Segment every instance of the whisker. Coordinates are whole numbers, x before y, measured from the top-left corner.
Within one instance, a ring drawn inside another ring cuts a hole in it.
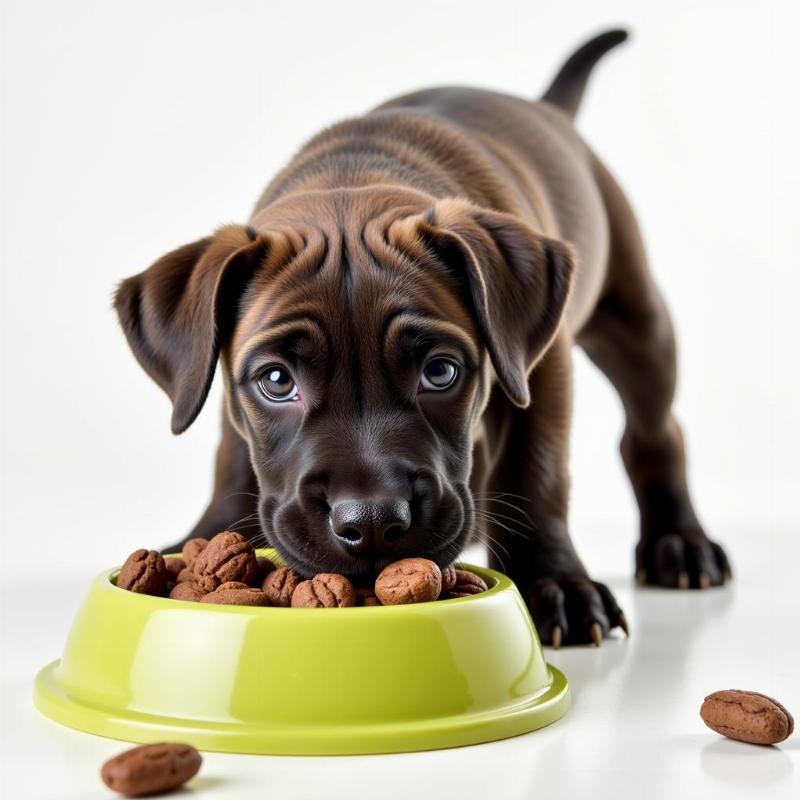
[[[509,533],[523,538],[527,538],[526,534],[520,531],[515,529],[495,518],[488,512],[482,511],[476,511],[476,514],[480,515],[483,519],[504,529]]]
[[[473,496],[498,497],[512,497],[524,500],[530,502],[532,502],[530,498],[526,496],[521,495],[510,492],[472,492]]]
[[[513,522],[518,524],[525,528],[528,528],[529,530],[533,530],[532,526],[517,518],[504,514],[494,511],[489,511],[485,509],[481,509],[480,511],[485,514],[490,514],[495,517]]]
[[[487,533],[487,540],[503,550],[504,553],[508,556],[510,556],[510,552],[508,550],[501,541]]]
[[[247,531],[252,532],[260,531],[261,527],[260,523],[248,523],[250,524],[236,526],[236,532],[242,533]]]
[[[535,522],[531,516],[521,508],[513,503],[497,498],[482,498],[484,501],[489,502],[498,503],[508,507],[518,512],[524,516],[535,526]]]
[[[238,519],[234,524],[237,524],[245,522],[250,522],[260,518],[258,514],[249,514]]]
[[[255,548],[264,547],[269,547],[270,544],[265,534],[263,532],[249,540],[250,544]]]
[[[228,529],[231,530],[235,530],[237,527],[246,522],[249,522],[255,519],[259,516],[257,512],[253,512],[242,517],[234,522],[229,524]]]
[[[490,542],[486,541],[485,543],[487,548],[491,554],[495,558],[498,563],[502,564],[502,559],[500,559],[497,553],[492,546]]]
[[[503,558],[502,559],[493,545],[497,545],[506,553],[506,557],[510,559],[510,555],[507,549],[498,541],[487,535],[486,542],[485,541],[487,548],[494,557],[499,565],[503,568],[505,567],[505,562]]]
[[[226,499],[232,498],[238,496],[248,496],[256,499],[260,499],[260,495],[255,493],[244,491],[240,491],[238,492],[234,492],[227,495],[222,499]]]
[[[262,530],[261,523],[251,522],[246,525],[237,525],[236,530],[239,534],[243,531],[249,531],[253,533]]]

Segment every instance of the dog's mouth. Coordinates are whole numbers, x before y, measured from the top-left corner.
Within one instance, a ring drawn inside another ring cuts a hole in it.
[[[348,552],[331,539],[329,518],[320,511],[304,514],[294,500],[282,503],[273,497],[264,498],[259,505],[259,513],[263,532],[270,545],[276,549],[286,564],[306,578],[322,572],[343,574],[356,584],[371,584],[375,578],[386,566],[402,558],[419,557],[430,559],[442,567],[452,563],[459,556],[473,527],[474,515],[472,496],[465,484],[455,485],[449,496],[443,500],[433,518],[427,522],[416,521],[408,535],[398,542],[392,551],[382,554],[373,553],[363,556]]]

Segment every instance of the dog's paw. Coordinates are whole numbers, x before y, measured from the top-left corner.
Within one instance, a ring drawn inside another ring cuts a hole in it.
[[[692,528],[686,530],[641,540],[636,549],[636,576],[638,584],[683,589],[706,589],[712,586],[719,586],[730,580],[732,576],[728,559],[722,547],[709,539],[700,528]]]
[[[610,590],[603,584],[582,576],[569,577],[542,577],[529,584],[527,595],[528,605],[541,641],[556,648],[565,645],[593,644],[599,647],[604,637],[612,628],[619,627],[627,634],[628,630],[626,620]]]

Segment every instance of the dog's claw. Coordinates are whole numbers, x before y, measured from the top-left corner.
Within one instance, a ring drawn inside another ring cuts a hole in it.
[[[683,590],[690,589],[705,590],[731,580],[731,570],[725,551],[719,544],[709,539],[698,525],[679,528],[673,533],[641,539],[636,548],[636,574],[639,584],[645,578],[648,583],[662,588]]]
[[[601,625],[596,622],[591,625],[590,632],[591,638],[595,646],[599,648],[601,646],[603,635]]]
[[[732,581],[732,573],[730,569],[726,567],[723,571],[723,579],[724,583],[728,583],[728,582]]]
[[[621,624],[627,628],[625,621],[619,622],[622,612],[611,592],[605,584],[592,580],[583,575],[555,579],[546,577],[538,579],[529,584],[528,603],[532,618],[536,624],[541,643],[556,649],[573,645],[584,645],[593,643],[599,647],[606,631]]]
[[[621,612],[620,612],[617,619],[617,624],[624,632],[626,637],[630,636],[629,635],[629,629],[627,621],[625,615]]]

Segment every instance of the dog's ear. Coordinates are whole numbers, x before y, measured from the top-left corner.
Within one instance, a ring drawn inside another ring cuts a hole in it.
[[[122,282],[115,295],[114,305],[130,347],[143,368],[169,396],[173,404],[172,431],[178,435],[188,428],[200,412],[211,386],[221,346],[232,330],[242,292],[266,255],[270,240],[247,227],[232,225],[221,228],[215,235],[181,247],[163,256],[145,271]]]
[[[396,221],[389,227],[389,241],[404,250],[421,246],[455,277],[472,306],[499,382],[512,402],[519,407],[528,407],[530,400],[527,377],[556,334],[571,289],[574,261],[572,250],[567,244],[540,235],[515,216],[477,207],[461,200],[447,199],[439,202],[425,213]]]

